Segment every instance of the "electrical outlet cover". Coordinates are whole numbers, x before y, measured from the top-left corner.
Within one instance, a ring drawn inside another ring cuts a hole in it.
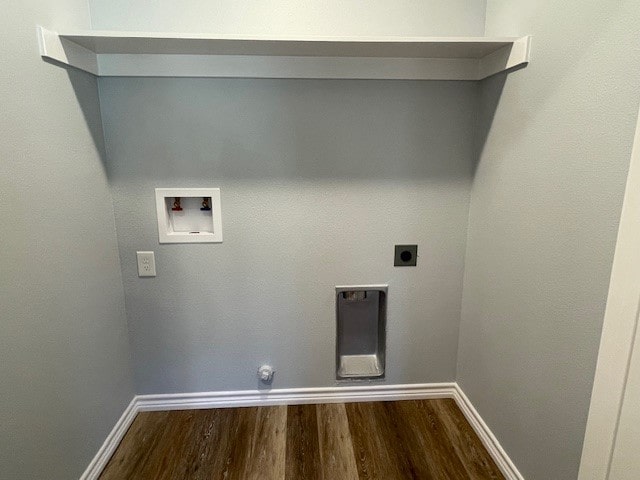
[[[155,277],[156,275],[155,259],[153,251],[138,251],[137,255],[138,277]]]

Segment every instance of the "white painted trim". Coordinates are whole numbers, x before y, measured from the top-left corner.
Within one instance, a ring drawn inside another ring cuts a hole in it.
[[[40,55],[45,58],[64,64],[66,64],[95,75],[99,74],[97,54],[75,43],[60,37],[57,33],[38,26],[37,32]]]
[[[519,65],[526,65],[529,60],[530,37],[321,37],[268,37],[147,32],[108,32],[92,31],[59,33],[38,27],[41,56],[101,76],[202,77],[380,79],[433,80],[478,80]]]
[[[502,48],[482,58],[479,63],[479,70],[477,76],[478,79],[483,79],[503,71],[509,70],[518,66],[526,65],[530,62],[531,36],[526,36],[517,40],[511,45]]]
[[[457,404],[491,456],[507,480],[525,480],[517,468],[483,419],[459,386],[455,383],[455,392],[453,397]]]
[[[96,480],[99,476],[124,436],[134,419],[138,411],[136,403],[136,397],[134,397],[123,413],[86,469],[79,480]]]
[[[287,405],[317,403],[333,403],[412,399],[447,398],[453,398],[455,391],[455,383],[440,383],[436,384],[387,385],[373,385],[349,387],[339,387],[283,389],[264,391],[255,390],[251,391],[211,392],[177,394],[141,395],[136,397],[138,411],[145,411],[220,408],[246,406]]]
[[[583,480],[608,480],[610,476],[610,469],[615,449],[615,444],[628,376],[638,322],[638,315],[640,296],[640,251],[637,247],[640,243],[640,114],[639,112],[636,129],[614,257],[597,364],[588,417],[578,479]]]
[[[272,390],[268,391],[252,390],[239,391],[141,395],[135,396],[82,476],[80,480],[95,480],[99,476],[138,412],[145,411],[156,411],[278,405],[292,405],[296,404],[389,401],[397,400],[453,398],[504,475],[507,480],[524,480],[521,475],[500,444],[469,400],[456,383],[442,383],[395,385],[370,385],[343,387],[301,388]]]

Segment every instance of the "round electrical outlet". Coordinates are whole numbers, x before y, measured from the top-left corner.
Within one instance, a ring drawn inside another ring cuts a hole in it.
[[[394,253],[394,266],[417,266],[417,245],[396,245]]]

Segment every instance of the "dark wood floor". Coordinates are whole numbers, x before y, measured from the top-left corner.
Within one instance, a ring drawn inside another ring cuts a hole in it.
[[[428,480],[505,479],[452,399],[432,400],[238,408],[139,413],[102,474],[100,480],[151,479],[188,480],[195,479],[258,480],[353,480],[376,479],[380,480],[413,479]]]

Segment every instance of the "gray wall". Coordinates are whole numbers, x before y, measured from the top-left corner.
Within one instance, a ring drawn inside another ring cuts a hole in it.
[[[10,480],[66,480],[79,477],[134,394],[129,356],[123,293],[115,235],[113,210],[101,156],[102,142],[96,82],[92,77],[68,72],[40,61],[35,30],[36,23],[54,27],[88,27],[88,8],[84,1],[39,1],[5,2],[1,19],[0,68],[0,215],[2,226],[0,237],[0,408],[0,478]]]
[[[386,82],[104,79],[100,82],[112,187],[139,393],[244,388],[256,388],[255,367],[263,361],[273,362],[278,369],[275,387],[333,385],[334,325],[333,288],[334,284],[391,282],[388,382],[451,381],[455,376],[464,247],[472,158],[472,137],[477,87],[473,85]],[[365,2],[272,0],[157,2],[89,0],[93,28],[109,29],[291,35],[482,35],[486,0],[410,0]],[[158,245],[152,188],[175,186],[221,186],[225,240],[223,245]],[[391,266],[394,243],[419,242],[422,256],[418,269],[395,269]],[[137,279],[134,260],[135,250],[156,249],[159,274],[156,279]]]
[[[139,394],[257,388],[256,370],[261,362],[272,362],[277,370],[274,387],[331,386],[335,381],[334,342],[335,336],[334,285],[389,283],[387,383],[454,381],[455,373],[469,193],[473,162],[473,135],[478,87],[475,83],[446,82],[208,79],[114,79],[100,79],[100,93],[127,306]],[[221,187],[224,236],[223,244],[158,245],[154,187],[207,187]],[[419,259],[417,268],[393,268],[393,245],[401,243],[419,243]],[[137,278],[135,250],[156,250],[157,278]]]
[[[508,76],[491,125],[490,121],[503,78],[495,78],[483,86],[483,112],[479,142],[483,145],[472,191],[457,380],[527,480],[573,480],[577,475],[621,206],[640,93],[640,45],[638,41],[640,6],[636,1],[601,2],[597,1],[580,2],[488,0],[487,35],[534,34],[533,57],[529,68]]]
[[[464,83],[157,79],[102,79],[100,84],[119,243],[139,393],[255,388],[255,366],[266,360],[278,368],[275,387],[332,385],[333,381],[334,284],[390,282],[388,383],[449,381],[454,379],[469,193],[474,158],[473,131],[477,126],[479,161],[472,191],[457,379],[528,480],[576,478],[619,213],[639,96],[640,58],[635,32],[640,16],[636,2],[543,2],[488,0],[488,35],[535,34],[533,64],[527,69],[483,84],[481,116],[474,126],[478,86]],[[87,28],[90,16],[85,2],[31,0],[4,8],[2,56],[11,67],[0,72],[0,156],[0,200],[4,227],[1,245],[0,421],[6,439],[0,448],[0,478],[75,478],[81,473],[133,395],[122,288],[109,192],[102,162],[103,142],[95,79],[43,64],[38,57],[33,26]],[[164,3],[149,11],[148,4],[90,0],[94,28],[296,34],[480,35],[484,29],[484,1],[378,2],[374,4],[269,1]],[[153,200],[154,186],[221,186],[225,242],[220,245],[158,245]],[[421,255],[417,269],[392,268],[393,243],[418,242]],[[135,269],[135,249],[157,250],[158,278],[138,279]]]
[[[90,0],[93,28],[100,29],[248,34],[344,36],[371,35],[403,35],[424,36],[483,35],[486,0],[254,0],[156,0],[152,2],[137,0]]]

